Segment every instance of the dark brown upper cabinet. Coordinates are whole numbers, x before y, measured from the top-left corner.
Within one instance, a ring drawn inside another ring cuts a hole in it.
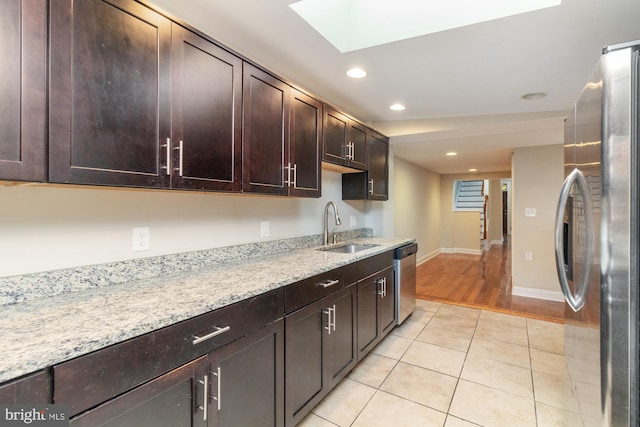
[[[50,77],[49,178],[51,182],[152,187],[165,187],[169,185],[168,162],[166,144],[171,135],[171,97],[170,90],[171,62],[171,21],[141,4],[125,0],[58,0],[50,3],[51,28],[50,33]]]
[[[370,132],[367,138],[368,160],[369,167],[368,170],[368,185],[369,187],[368,198],[372,200],[388,200],[388,154],[389,150],[387,138],[374,132]]]
[[[242,60],[196,34],[174,24],[172,38],[173,43],[172,54],[172,134],[170,151],[172,162],[171,187],[205,190],[241,191],[242,157],[241,134],[242,130]]]
[[[290,106],[290,130],[289,161],[287,167],[289,185],[289,195],[293,196],[314,197],[321,197],[321,161],[322,139],[322,103],[291,87]]]
[[[367,129],[362,125],[330,107],[324,104],[324,116],[323,161],[330,163],[362,170],[367,170],[368,166],[367,161]]]
[[[388,138],[372,131],[368,131],[367,138],[367,142],[368,160],[369,164],[368,171],[356,173],[346,173],[342,175],[342,188],[343,200],[379,200],[384,201],[388,200],[389,191],[388,186]]]
[[[46,161],[45,143],[46,129],[46,24],[47,4],[46,0],[3,0],[0,16],[0,51],[4,55],[0,65],[0,111],[0,179],[32,181],[45,181]]]
[[[243,192],[250,192],[283,195],[288,194],[287,172],[285,168],[289,162],[288,155],[289,135],[288,131],[289,115],[290,89],[288,85],[269,74],[245,62],[243,74],[243,159],[243,183],[242,188]]]
[[[242,191],[259,193],[305,197],[320,197],[321,187],[321,164],[320,156],[322,136],[322,104],[271,75],[245,62],[243,77],[243,157],[243,180]]]

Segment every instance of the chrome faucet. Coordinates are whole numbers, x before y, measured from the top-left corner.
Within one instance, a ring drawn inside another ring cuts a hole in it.
[[[336,236],[335,232],[329,233],[328,230],[328,218],[329,206],[333,206],[334,213],[335,219],[335,226],[342,224],[339,216],[337,207],[333,201],[329,201],[325,206],[324,213],[324,228],[323,241],[323,245],[328,245],[329,241],[329,235],[331,234],[333,238],[333,243],[336,243]]]

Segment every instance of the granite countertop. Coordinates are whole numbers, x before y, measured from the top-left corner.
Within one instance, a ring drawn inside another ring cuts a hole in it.
[[[205,267],[195,270],[173,273],[104,287],[28,301],[24,303],[3,306],[0,315],[0,324],[6,325],[0,338],[1,357],[0,362],[0,383],[178,322],[356,261],[403,245],[414,240],[405,238],[373,238],[356,239],[362,242],[380,245],[354,254],[319,251],[314,248],[300,249]]]

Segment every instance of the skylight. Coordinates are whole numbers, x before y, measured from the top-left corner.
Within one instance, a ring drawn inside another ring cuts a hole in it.
[[[343,53],[396,41],[464,26],[560,5],[561,0],[384,0],[302,0],[289,5],[290,7],[335,47]]]

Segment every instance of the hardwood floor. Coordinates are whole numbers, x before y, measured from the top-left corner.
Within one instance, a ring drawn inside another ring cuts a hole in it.
[[[507,239],[504,245],[494,245],[481,255],[453,254],[440,254],[417,267],[417,298],[483,309],[562,323],[564,315],[564,303],[512,295],[511,270],[511,249],[510,244]]]

